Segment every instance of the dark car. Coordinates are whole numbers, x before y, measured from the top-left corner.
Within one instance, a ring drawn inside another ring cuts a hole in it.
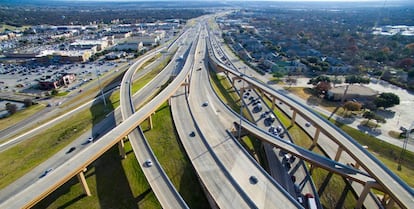
[[[76,147],[72,147],[65,153],[68,154],[72,152],[76,149]]]

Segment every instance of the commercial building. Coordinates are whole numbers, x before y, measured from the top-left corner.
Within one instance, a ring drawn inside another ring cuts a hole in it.
[[[46,76],[39,79],[38,80],[39,88],[43,90],[48,90],[57,89],[63,86],[66,86],[74,82],[76,78],[75,74],[66,73],[64,74],[59,74],[51,76]]]

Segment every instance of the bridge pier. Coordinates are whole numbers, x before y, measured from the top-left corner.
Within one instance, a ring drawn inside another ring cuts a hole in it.
[[[291,120],[291,126],[294,126],[297,113],[297,111],[295,110],[293,110]]]
[[[379,186],[377,182],[369,181],[365,183],[365,185],[363,190],[360,195],[358,201],[357,199],[357,203],[354,208],[357,209],[362,209],[363,205],[363,203],[365,200],[372,187],[377,187]]]
[[[272,103],[271,110],[274,111],[275,107],[276,98],[274,97],[272,97]]]
[[[336,154],[334,160],[338,162],[341,155],[343,151],[343,148],[342,147],[338,147],[337,153]]]
[[[152,115],[152,113],[148,118],[148,125],[150,130],[153,129]]]
[[[316,130],[314,135],[313,140],[312,146],[316,146],[317,144],[317,142],[319,138],[320,132],[320,128],[318,127],[316,127]]]
[[[382,202],[386,209],[389,209],[394,208],[395,200],[394,202],[394,198],[393,200],[390,195],[386,194],[384,194],[384,196],[381,202]]]
[[[91,196],[91,193],[86,181],[84,174],[85,171],[86,173],[86,167],[84,170],[77,174],[78,179],[81,184],[85,195],[90,196]]]
[[[126,158],[126,154],[125,149],[124,139],[121,139],[118,143],[118,147],[120,155],[121,158],[124,159]]]

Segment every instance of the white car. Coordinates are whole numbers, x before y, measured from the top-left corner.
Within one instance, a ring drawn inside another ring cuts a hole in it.
[[[151,160],[149,159],[148,158],[145,162],[145,166],[148,167],[152,167],[153,164]]]
[[[87,140],[88,143],[90,143],[94,141],[93,137],[89,137]]]

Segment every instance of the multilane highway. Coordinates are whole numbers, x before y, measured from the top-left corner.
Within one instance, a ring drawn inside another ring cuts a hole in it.
[[[337,144],[366,170],[387,193],[401,206],[405,208],[409,208],[414,205],[414,191],[404,182],[387,168],[373,156],[354,140],[338,128],[315,113],[309,108],[292,99],[287,95],[276,90],[267,85],[237,71],[228,67],[227,65],[221,65],[222,69],[236,76],[241,78],[250,84],[255,88],[260,89],[272,97],[273,97],[287,105],[296,111],[311,123],[317,126],[330,138]]]
[[[170,208],[174,209],[179,208],[188,208],[186,203],[177,191],[162,168],[147,141],[140,127],[130,133],[128,137],[136,157],[146,178],[158,200],[163,208]],[[131,116],[135,111],[133,100],[132,101],[131,88],[132,78],[139,66],[132,66],[125,74],[122,80],[120,90],[121,93],[120,100],[121,111],[123,120],[124,120]],[[175,70],[175,66],[177,66],[177,57],[184,56],[185,53],[193,48],[192,46],[196,45],[196,40],[192,39],[190,40],[186,37],[182,40],[189,43],[184,47],[180,47],[170,63],[166,67],[162,72],[157,75],[160,79],[161,83],[165,83],[169,80],[170,76]],[[189,65],[187,61],[183,68],[189,68]],[[191,34],[195,34],[195,32],[187,32]],[[145,88],[143,90],[147,89],[153,91],[153,89]],[[181,60],[178,62],[182,62],[185,60]]]

